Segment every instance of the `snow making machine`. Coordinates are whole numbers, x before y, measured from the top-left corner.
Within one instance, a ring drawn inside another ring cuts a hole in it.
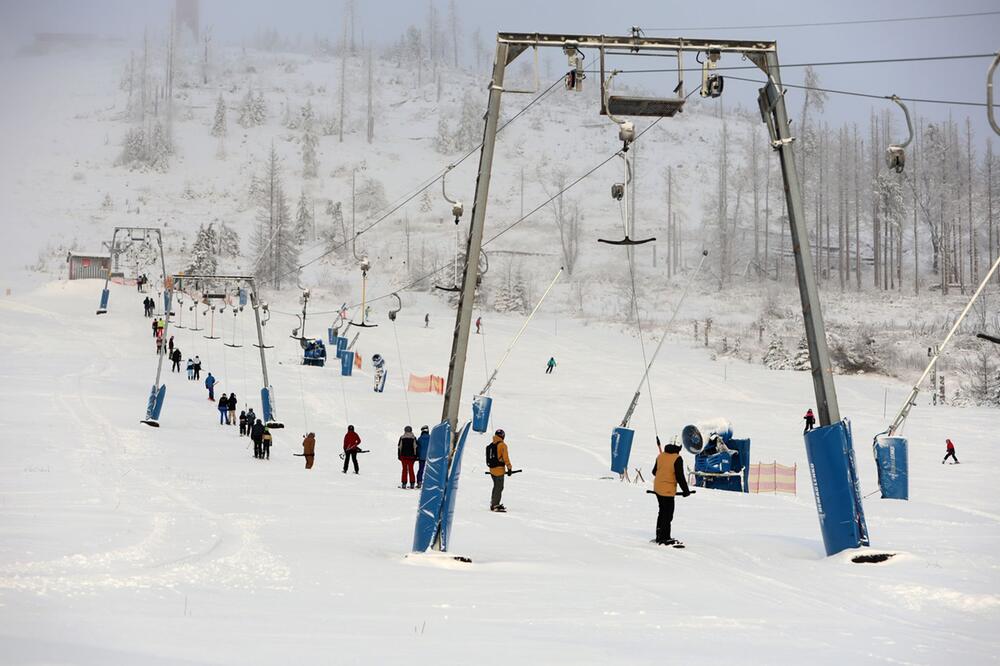
[[[694,486],[704,488],[740,492],[748,492],[749,484],[749,462],[751,439],[734,439],[732,424],[724,419],[717,419],[694,425],[687,425],[682,432],[682,442],[686,450],[694,456]]]

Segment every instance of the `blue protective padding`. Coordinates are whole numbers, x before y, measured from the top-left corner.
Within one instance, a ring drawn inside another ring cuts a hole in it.
[[[346,350],[340,353],[341,365],[341,372],[342,376],[351,376],[353,371],[354,363],[354,352]]]
[[[263,420],[265,424],[273,420],[273,410],[271,400],[271,391],[270,387],[261,388],[261,400],[264,419]]]
[[[854,456],[851,429],[848,421],[844,420],[835,424],[818,428],[804,434],[804,438],[822,535],[826,553],[830,556],[849,548],[854,548],[870,544],[863,512]]]
[[[474,397],[472,408],[473,415],[472,426],[473,430],[478,433],[484,433],[488,432],[492,403],[492,398],[484,395],[478,395]]]
[[[337,343],[337,336],[336,336],[333,328],[328,328],[328,344],[334,347]]]
[[[622,475],[627,470],[632,444],[634,437],[634,430],[623,427],[617,427],[612,431],[611,442],[611,471]]]
[[[247,305],[247,292],[245,288],[241,288],[238,290],[239,306],[244,307]]]
[[[109,299],[109,289],[105,288],[102,291],[100,303],[99,310],[106,311],[108,307]]]
[[[171,310],[171,293],[168,289],[163,292],[164,310],[164,316],[169,317]]]
[[[462,456],[467,437],[470,430],[471,423],[467,422],[463,428],[455,449],[448,474],[448,480],[445,490],[440,531],[441,535],[441,551],[447,551],[449,545],[461,470]]]
[[[873,446],[878,474],[878,479],[882,498],[908,500],[908,442],[906,438],[893,436],[882,436],[877,438]]]
[[[335,341],[336,347],[336,358],[341,359],[344,352],[346,351],[348,343],[348,339],[345,337],[337,337]]]
[[[716,453],[705,458],[706,464],[706,471],[717,473],[727,473],[731,471],[731,465],[732,453]]]
[[[448,474],[448,455],[451,443],[451,431],[449,422],[445,421],[433,427],[427,450],[426,463],[414,531],[413,552],[425,552],[430,546],[439,528]]]
[[[146,421],[159,421],[160,415],[165,398],[166,389],[166,385],[161,385],[158,391],[156,386],[152,387],[147,406]]]

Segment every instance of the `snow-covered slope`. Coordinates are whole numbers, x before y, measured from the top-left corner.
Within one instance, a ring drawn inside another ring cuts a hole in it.
[[[155,366],[152,339],[134,289],[114,287],[108,316],[94,317],[98,282],[55,282],[0,300],[0,433],[0,655],[10,664],[519,663],[541,664],[672,663],[705,664],[994,663],[1000,650],[995,628],[1000,617],[1000,515],[991,460],[996,411],[919,406],[910,419],[911,502],[865,500],[873,547],[900,553],[884,565],[856,565],[844,555],[824,558],[799,434],[801,414],[812,399],[808,373],[775,372],[737,362],[713,363],[701,349],[670,343],[652,376],[660,434],[668,437],[690,421],[725,414],[753,443],[752,460],[799,465],[797,497],[703,492],[678,502],[675,532],[689,548],[665,551],[649,544],[657,508],[642,486],[608,480],[609,430],[620,418],[642,369],[638,350],[613,329],[540,315],[523,339],[495,385],[495,426],[505,428],[514,465],[525,470],[506,484],[507,515],[490,514],[480,436],[470,441],[458,502],[453,552],[472,558],[472,564],[408,557],[417,496],[398,487],[394,444],[404,424],[434,423],[440,415],[440,397],[401,393],[399,371],[445,374],[452,314],[431,296],[413,297],[398,319],[399,350],[383,313],[358,341],[366,369],[344,380],[333,370],[297,366],[298,347],[281,326],[268,329],[270,369],[286,429],[277,433],[271,461],[256,461],[232,428],[222,427],[202,387],[170,374],[161,429],[139,425]],[[842,412],[853,420],[863,493],[877,489],[867,439],[884,424],[883,400],[894,406],[905,396],[905,385],[869,376],[837,378]],[[199,353],[227,390],[251,399],[260,387],[256,349],[229,349],[187,329],[173,331],[185,357]],[[486,336],[473,337],[465,394],[477,389],[521,322],[517,317],[486,315]],[[341,475],[337,456],[346,424],[355,424],[371,453],[361,457],[362,475]],[[638,432],[632,465],[648,470],[656,451],[646,398],[632,421]],[[366,360],[377,351],[391,364],[388,389],[373,394]],[[299,438],[308,429],[318,433],[316,467],[303,470]],[[961,465],[940,465],[945,436],[955,440]],[[554,375],[541,373],[550,354],[560,362]]]

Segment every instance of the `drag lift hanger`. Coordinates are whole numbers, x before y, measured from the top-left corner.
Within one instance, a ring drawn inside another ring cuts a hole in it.
[[[908,109],[896,95],[892,95],[889,99],[897,104],[903,110],[907,125],[908,131],[908,138],[901,144],[890,144],[887,149],[886,159],[888,167],[898,173],[903,173],[905,165],[905,147],[909,145],[913,138],[913,127]]]
[[[244,307],[242,304],[238,305],[233,304],[232,306],[233,318],[233,332],[232,343],[224,343],[226,347],[234,348],[238,348],[242,347],[242,344],[237,344],[237,339],[236,335],[237,331],[237,315],[242,312]]]
[[[721,52],[717,49],[707,49],[705,60],[701,60],[696,53],[696,60],[702,64],[702,83],[700,91],[700,97],[717,98],[721,96],[724,86],[724,78],[720,75],[710,73],[716,69],[718,61],[721,56]]]
[[[350,326],[365,328],[370,327],[377,327],[378,325],[367,322],[367,316],[366,312],[367,308],[366,302],[367,276],[371,266],[370,262],[367,255],[359,259],[362,273],[362,298],[360,308],[361,322],[349,322]]]
[[[993,106],[993,79],[994,73],[1000,63],[1000,52],[998,52],[994,60],[988,70],[987,79],[987,114],[989,123],[994,132],[1000,135],[1000,127],[994,117]]]
[[[394,292],[390,296],[396,299],[397,303],[396,307],[388,311],[388,317],[391,322],[395,322],[397,315],[401,311],[402,307],[402,303],[401,299],[398,294]]]
[[[464,212],[464,206],[461,201],[454,200],[447,195],[445,181],[447,173],[455,166],[450,164],[442,178],[442,194],[445,200],[452,205],[452,213],[455,217],[455,224],[458,225]],[[436,289],[449,292],[460,292],[461,288],[458,284],[457,278],[458,268],[458,238],[456,238],[456,244],[453,263],[453,282],[452,286],[447,286],[435,285]]]

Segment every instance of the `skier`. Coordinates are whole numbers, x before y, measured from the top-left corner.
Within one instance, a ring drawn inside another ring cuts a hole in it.
[[[950,439],[946,439],[946,454],[942,462],[943,465],[947,461],[949,457],[953,459],[955,464],[959,464],[960,462],[957,458],[955,452],[955,447],[953,443]]]
[[[182,354],[179,348],[174,348],[171,354],[172,368],[172,372],[180,372],[180,365]]]
[[[429,326],[429,313],[425,314],[425,328],[428,328]]]
[[[343,441],[344,457],[343,473],[347,474],[349,463],[353,461],[354,471],[355,475],[359,473],[359,467],[357,458],[358,452],[361,442],[361,437],[357,434],[353,425],[349,425]]]
[[[269,430],[265,427],[262,434],[261,441],[261,457],[264,459],[269,460],[269,453],[272,442],[272,436]]]
[[[157,337],[158,329],[158,323],[156,319],[153,319],[151,326],[152,328],[152,335],[155,339]]]
[[[261,420],[257,419],[250,429],[250,436],[253,443],[254,453],[255,458],[261,458],[261,447],[262,439],[265,428]]]
[[[404,432],[398,441],[398,459],[400,460],[402,469],[401,476],[401,488],[407,488],[407,480],[411,489],[415,488],[416,479],[414,469],[414,463],[417,458],[417,440],[412,431],[412,427],[408,425],[404,428]]]
[[[247,414],[245,410],[240,412],[239,419],[239,435],[243,436],[247,434]]]
[[[157,330],[156,335],[162,338],[163,332],[165,329],[165,320],[161,317],[156,320]]]
[[[199,356],[197,354],[194,358],[194,375],[193,380],[200,380],[200,374],[202,367],[202,363]]]
[[[186,365],[187,371],[187,376],[188,380],[194,380],[194,362],[189,358]]]
[[[481,316],[478,316],[475,323],[476,329],[476,334],[481,334],[482,320]]]
[[[209,372],[205,380],[204,384],[208,391],[208,398],[211,402],[215,400],[214,395],[214,387],[217,381],[215,377]],[[196,377],[198,373],[198,362],[196,357],[195,369]]]
[[[156,352],[158,356],[163,353],[163,341],[162,336],[157,335],[156,339]]]
[[[803,433],[804,434],[814,429],[816,420],[813,412],[811,408],[809,408],[803,418],[805,422],[805,427]]]
[[[220,419],[220,425],[228,424],[228,416],[229,412],[228,407],[228,399],[226,393],[223,392],[218,402],[217,410],[218,408]]]
[[[417,440],[417,458],[416,487],[421,489],[428,449],[430,441],[429,427],[425,425],[421,427],[421,433]]]
[[[554,357],[549,357],[551,358],[547,361],[545,374],[551,374],[556,366],[556,362]]]
[[[656,534],[655,543],[662,545],[678,545],[679,541],[671,537],[671,525],[674,512],[676,489],[680,485],[682,496],[687,497],[690,493],[685,477],[683,460],[680,456],[681,447],[674,442],[666,445],[661,453],[657,457],[652,471],[654,478],[654,492],[657,497],[659,508],[656,527]]]
[[[252,425],[256,422],[257,419],[252,407],[247,409],[247,430],[246,434],[249,436]]]
[[[227,404],[228,409],[227,424],[236,425],[236,411],[238,404],[238,400],[235,392],[230,394]]]
[[[313,466],[315,454],[315,433],[309,432],[302,442],[303,451],[303,455],[305,458],[305,469],[311,469]]]
[[[501,429],[497,429],[490,444],[486,448],[486,462],[493,481],[493,488],[491,498],[490,510],[496,512],[505,512],[506,509],[501,502],[504,485],[504,474],[510,475],[512,469],[507,446],[505,442],[505,432]]]
[[[174,350],[174,337],[172,334],[169,338],[168,345],[168,350],[172,353]]]

